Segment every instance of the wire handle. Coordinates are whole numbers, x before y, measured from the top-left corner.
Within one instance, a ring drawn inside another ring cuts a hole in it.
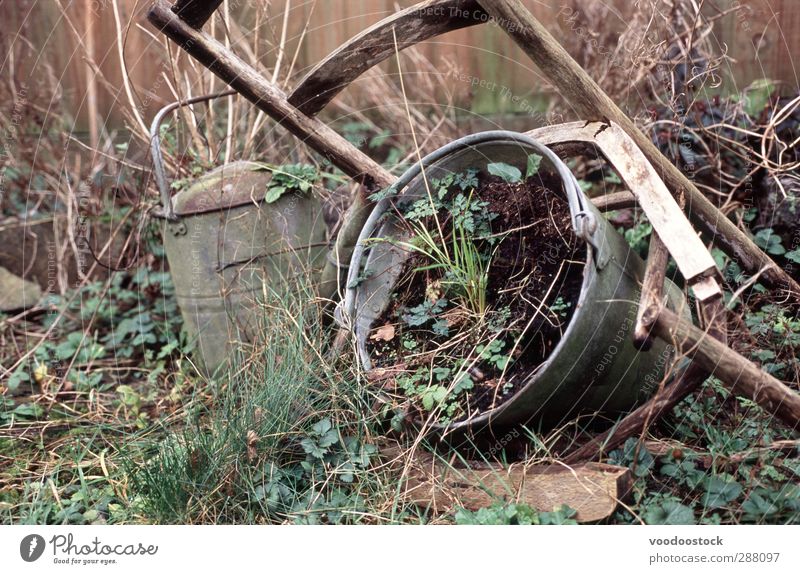
[[[156,215],[175,222],[178,218],[174,211],[170,194],[170,187],[167,181],[160,139],[160,127],[165,117],[171,112],[181,107],[238,94],[234,89],[196,97],[171,103],[159,110],[151,123],[150,134],[150,148],[154,169],[154,175],[162,202],[162,211]]]
[[[600,270],[607,264],[610,256],[597,232],[599,227],[596,212],[589,202],[574,175],[564,162],[548,147],[527,135],[516,132],[501,130],[494,130],[469,135],[452,142],[427,155],[401,175],[399,179],[388,189],[387,197],[377,203],[363,227],[357,241],[351,258],[347,276],[345,297],[342,309],[346,318],[354,319],[355,310],[357,278],[368,240],[374,233],[383,215],[390,206],[393,199],[399,192],[410,184],[422,171],[437,161],[457,151],[479,144],[493,141],[516,142],[532,148],[538,153],[549,160],[561,177],[565,190],[571,214],[572,226],[576,235],[583,239],[593,247],[595,264]]]

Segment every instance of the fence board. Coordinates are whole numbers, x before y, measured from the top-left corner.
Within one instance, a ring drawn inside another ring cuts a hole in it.
[[[166,69],[161,45],[134,24],[142,23],[147,0],[61,0],[66,12],[62,15],[56,1],[17,0],[0,4],[0,14],[6,30],[19,30],[19,35],[4,34],[4,51],[13,46],[14,81],[41,86],[31,93],[48,94],[48,85],[56,84],[60,89],[59,99],[76,118],[76,131],[86,131],[90,121],[86,66],[80,44],[70,27],[70,21],[82,36],[88,22],[92,23],[92,44],[98,65],[109,82],[96,84],[97,119],[108,130],[124,126],[119,103],[125,99],[117,51],[112,2],[117,1],[123,22],[132,21],[125,50],[131,79],[139,98],[142,116],[148,121],[163,102],[173,99],[160,75]],[[447,87],[457,95],[460,104],[479,112],[500,111],[513,108],[511,93],[534,104],[537,92],[547,87],[543,77],[495,25],[462,29],[425,44],[422,52],[437,65],[441,74],[448,74],[455,64],[465,73],[498,83],[495,91],[471,91],[469,84],[450,76]],[[719,45],[728,47],[730,56],[736,60],[729,70],[735,80],[733,88],[742,88],[756,78],[771,77],[785,81],[789,90],[798,90],[798,73],[793,60],[800,55],[800,3],[795,0],[720,0],[717,4],[728,8],[739,2],[744,6],[742,14],[727,16],[715,26]],[[307,35],[301,47],[294,73],[297,77],[350,36],[391,13],[395,5],[403,7],[413,4],[413,0],[318,0],[312,11],[312,0],[292,0],[288,49],[284,62],[291,61],[306,22],[310,18]],[[241,2],[235,18],[245,37],[242,42],[250,42],[256,37],[278,40],[286,0],[271,0],[268,21],[258,30],[252,30],[252,6]],[[582,0],[554,0],[550,2],[528,0],[529,7],[550,29],[564,37],[572,32],[556,16],[563,3],[583,7]],[[261,62],[270,72],[277,54],[260,46]],[[12,59],[4,59],[2,77],[10,77]],[[631,2],[613,1],[623,17]],[[387,73],[396,70],[394,61],[382,64]],[[368,89],[369,85],[358,81],[351,90]],[[194,94],[210,88],[210,78],[204,87],[196,86]]]

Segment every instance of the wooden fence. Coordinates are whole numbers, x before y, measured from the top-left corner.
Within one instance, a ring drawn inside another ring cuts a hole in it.
[[[160,75],[166,68],[162,40],[143,20],[149,0],[15,0],[0,3],[6,56],[0,75],[26,87],[28,97],[50,97],[51,86],[58,86],[57,99],[75,117],[76,131],[97,130],[89,122],[101,122],[109,129],[123,126],[119,102],[125,99],[120,64],[116,22],[126,31],[124,51],[129,73],[145,119],[149,120],[161,104],[173,98]],[[295,59],[294,79],[348,38],[397,9],[415,3],[409,0],[261,0],[269,18],[258,29],[252,29],[252,4],[230,0],[232,5],[245,7],[233,10],[232,20],[236,23],[234,48],[241,51],[244,45],[263,45],[265,40],[275,42],[280,35],[285,9],[289,5],[286,63]],[[742,5],[742,9],[717,20],[714,33],[720,46],[727,47],[734,90],[758,78],[769,77],[785,82],[789,91],[798,88],[798,71],[794,62],[800,60],[800,2],[796,0],[718,0],[715,5],[724,9]],[[470,92],[473,77],[506,88],[505,95],[532,96],[542,84],[527,60],[495,25],[472,27],[448,34],[423,45],[421,49],[443,74],[450,74],[455,92],[464,96]],[[529,8],[568,46],[591,39],[591,30],[579,37],[564,16],[566,10],[582,10],[597,0],[528,0]],[[504,108],[507,99],[499,89],[481,91],[482,97],[471,99],[469,104],[483,113]],[[596,25],[624,29],[631,1],[613,0],[618,16]],[[277,56],[276,50],[264,50],[259,60],[269,72]],[[88,64],[83,55],[90,53],[97,67]],[[462,73],[458,77],[451,73],[456,66]]]

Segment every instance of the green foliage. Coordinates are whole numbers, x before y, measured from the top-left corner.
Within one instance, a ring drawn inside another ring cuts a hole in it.
[[[643,518],[646,523],[652,525],[691,525],[696,524],[693,510],[677,501],[672,499],[668,499],[661,502],[654,502],[648,506],[644,514]]]
[[[609,459],[612,464],[631,467],[635,476],[640,477],[647,476],[653,466],[655,461],[653,457],[645,447],[634,438],[629,438],[622,447],[609,453]]]
[[[538,173],[540,168],[541,163],[544,157],[534,153],[529,155],[527,159],[526,176],[524,177],[528,178]]]
[[[559,295],[551,306],[549,307],[550,311],[556,314],[563,319],[567,317],[569,309],[573,303],[564,300],[562,296]]]
[[[438,334],[447,334],[447,321],[436,318],[447,308],[448,300],[443,297],[433,302],[426,300],[419,305],[406,309],[401,316],[402,320],[411,327],[420,327],[430,322],[434,322],[434,331]]]
[[[648,243],[649,245],[649,238],[652,232],[652,226],[646,219],[642,218],[630,229],[620,230],[630,247],[643,258],[646,258]]]
[[[767,78],[764,78],[753,81],[744,91],[744,100],[745,110],[748,115],[757,117],[765,109],[777,87],[774,81]]]
[[[307,193],[313,188],[314,184],[318,182],[320,178],[320,174],[315,166],[307,164],[291,164],[278,167],[269,167],[273,175],[267,185],[267,191],[264,199],[266,203],[272,203],[276,201],[286,193],[291,192]]]
[[[518,183],[522,181],[522,172],[517,167],[501,162],[487,164],[487,171],[491,174],[499,177],[508,183]]]
[[[455,523],[461,525],[556,525],[577,524],[575,518],[577,511],[564,505],[552,512],[538,512],[530,506],[523,504],[505,504],[497,502],[491,506],[472,511],[462,508],[455,513]]]
[[[800,520],[800,501],[796,500],[799,464],[793,464],[797,459],[777,452],[753,450],[751,455],[742,456],[757,445],[791,437],[793,433],[773,426],[769,417],[750,401],[739,399],[740,413],[731,421],[730,406],[722,407],[722,402],[730,400],[731,394],[714,378],[707,381],[698,393],[684,399],[662,423],[667,426],[662,430],[677,446],[657,461],[652,460],[652,455],[642,455],[644,444],[639,449],[633,508],[647,524],[794,523]],[[635,455],[635,439],[629,439],[622,448],[609,454],[610,462],[631,466]],[[623,522],[631,518],[620,512],[616,519]],[[735,464],[728,461],[734,456],[739,457]]]
[[[782,240],[780,236],[774,233],[770,227],[759,231],[755,234],[754,241],[758,246],[771,255],[782,255],[786,253],[786,249],[782,245]]]
[[[505,346],[505,341],[498,339],[493,339],[487,343],[478,345],[475,350],[479,360],[483,360],[501,371],[505,370],[511,361],[511,357],[502,353]]]
[[[169,433],[159,443],[150,439],[125,462],[133,492],[140,497],[147,520],[166,523],[204,521],[211,517],[218,523],[272,523],[335,524],[360,522],[366,511],[366,498],[380,476],[371,466],[377,448],[364,437],[364,417],[370,403],[360,401],[361,392],[347,372],[337,371],[324,361],[326,333],[319,309],[307,304],[311,294],[301,286],[295,291],[268,294],[260,328],[265,337],[257,353],[249,355],[240,368],[233,370],[214,391],[213,402],[188,421],[183,428]]]
[[[474,387],[474,382],[472,378],[464,369],[466,363],[465,359],[449,359],[450,366],[436,366],[431,369],[422,367],[397,378],[397,385],[410,400],[416,404],[425,412],[430,412],[436,409],[440,409],[439,422],[446,423],[450,421],[461,412],[462,408],[459,398]]]

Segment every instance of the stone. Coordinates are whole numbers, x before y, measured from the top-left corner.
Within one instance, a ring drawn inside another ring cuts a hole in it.
[[[42,290],[38,284],[21,278],[0,266],[0,311],[7,312],[25,309],[34,305],[42,298]]]

